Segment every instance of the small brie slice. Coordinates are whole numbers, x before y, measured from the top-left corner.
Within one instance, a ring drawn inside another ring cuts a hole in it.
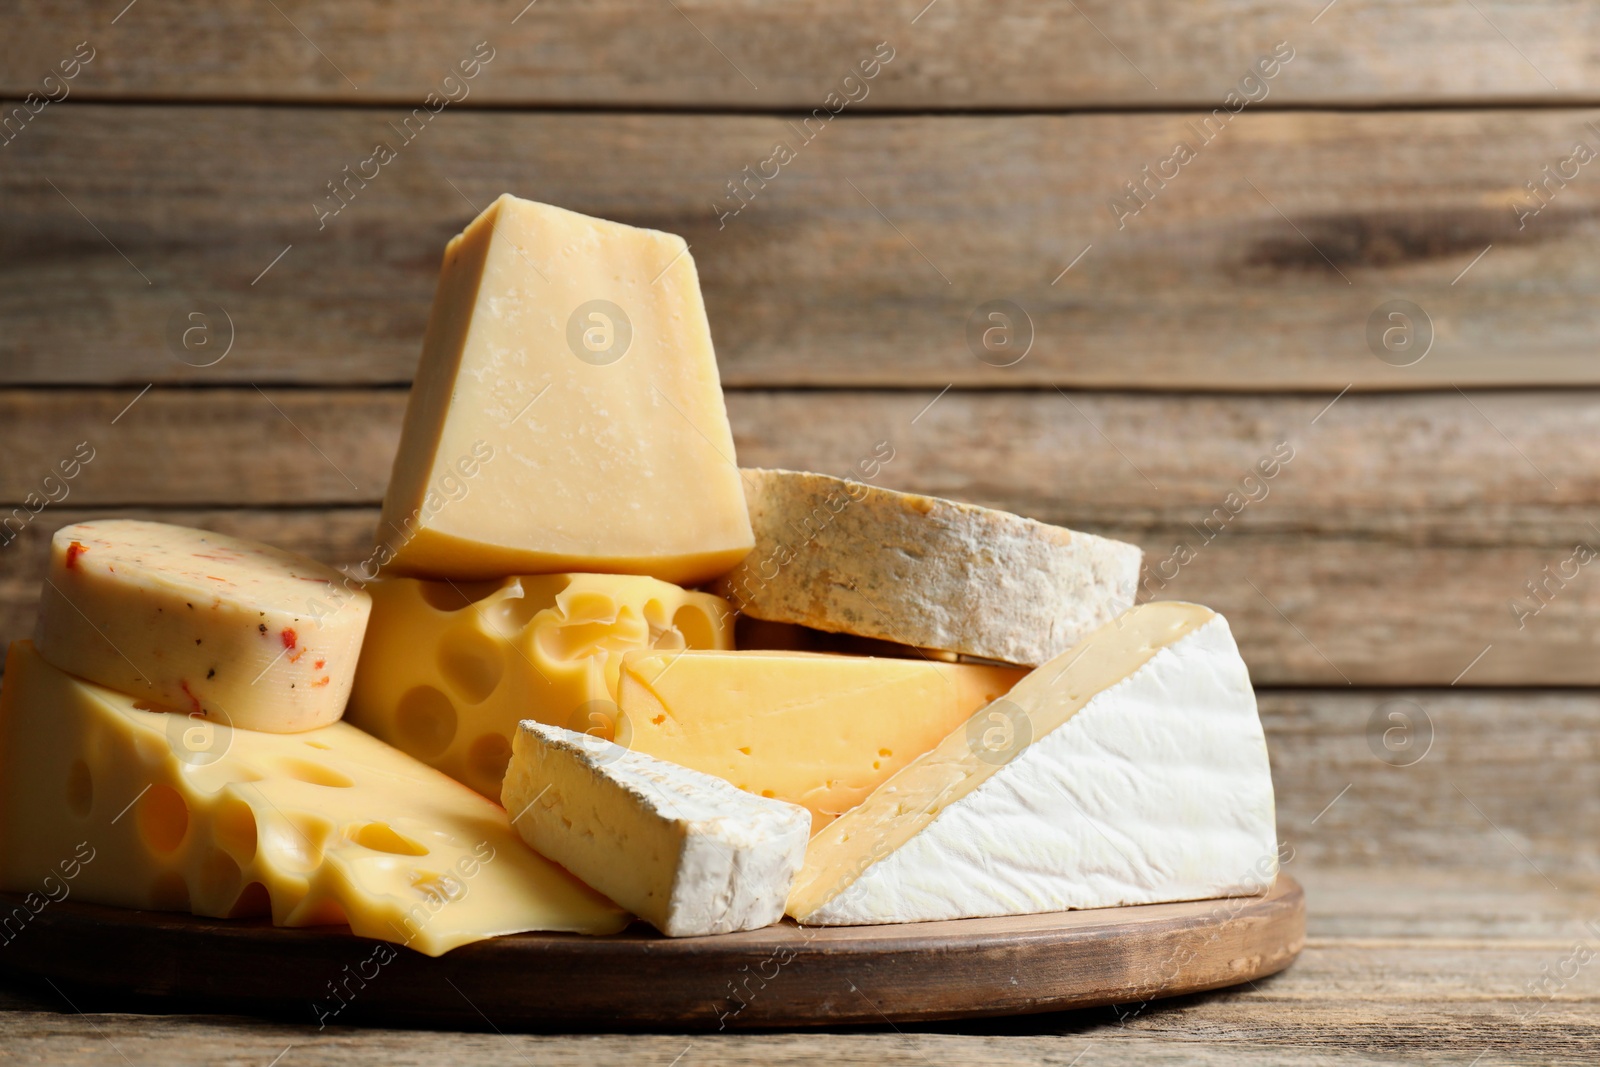
[[[611,741],[526,719],[519,724],[501,798],[518,832],[531,847],[670,936],[692,936],[759,928],[778,921],[803,860],[810,831],[810,812],[796,804],[752,795],[719,778],[630,750]]]
[[[1223,617],[1197,605],[1162,601],[1134,607],[1035,671],[816,835],[787,909],[802,924],[841,925],[926,921],[1249,895],[1269,887],[1277,871],[1273,789],[1265,741],[1246,667]]]

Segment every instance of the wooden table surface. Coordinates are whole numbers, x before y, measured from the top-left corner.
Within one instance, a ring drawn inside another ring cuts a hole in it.
[[[15,0],[0,29],[0,640],[28,633],[49,533],[81,518],[142,514],[270,540],[338,564],[366,554],[444,241],[502,190],[687,236],[701,273],[741,461],[842,473],[882,440],[895,449],[880,484],[974,501],[1141,543],[1148,555],[1143,597],[1198,599],[1228,615],[1260,691],[1290,868],[1307,890],[1310,942],[1296,966],[1255,986],[1123,1009],[897,1030],[678,1035],[437,1033],[181,1014],[185,1005],[71,1004],[51,988],[0,971],[0,1063],[763,1063],[1596,1063],[1600,1043],[1600,584],[1588,564],[1600,554],[1600,168],[1600,13],[1578,0],[1308,0],[899,2],[682,0],[467,0],[458,4]],[[1025,359],[980,359],[967,338],[979,305],[1001,298],[1025,311]],[[1292,456],[1267,480],[1251,473],[1272,454]]]

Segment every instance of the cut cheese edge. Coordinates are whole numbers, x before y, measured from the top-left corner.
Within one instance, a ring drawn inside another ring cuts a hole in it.
[[[634,750],[718,776],[751,793],[801,804],[811,811],[814,832],[865,799],[880,784],[938,742],[977,709],[1002,696],[1027,673],[1017,668],[784,651],[680,652],[635,652],[625,655],[618,690],[617,739]]]
[[[64,671],[168,707],[201,714],[232,727],[279,732],[305,731],[339,720],[349,696],[370,608],[367,593],[330,567],[270,546],[209,531],[149,521],[109,519],[68,525],[54,534],[35,635],[39,655]]]
[[[520,724],[502,798],[525,842],[670,936],[695,936],[760,928],[780,920],[810,835],[810,813],[797,805],[752,796],[717,778],[627,749],[610,741],[529,720]]]
[[[215,917],[269,915],[277,926],[343,924],[360,936],[401,943],[430,956],[495,935],[537,930],[610,933],[626,925],[627,915],[520,841],[501,807],[344,722],[293,735],[236,730],[172,712],[149,711],[136,699],[70,676],[45,663],[27,641],[12,644],[0,693],[0,887],[13,892],[36,891],[83,842],[92,854],[70,884],[74,899],[133,908],[184,911]]]
[[[818,474],[749,468],[742,473],[757,547],[714,588],[744,614],[764,619],[1027,666],[1037,665],[1064,651],[1134,602],[1142,553],[1137,546],[963,503],[884,489]]]
[[[803,924],[840,925],[925,921],[1248,895],[1270,886],[1277,867],[1273,791],[1266,746],[1248,674],[1224,618],[1198,605],[1161,601],[1136,607],[1020,682],[1005,699],[984,709],[814,838],[787,911]]]
[[[732,645],[732,612],[720,598],[646,577],[596,573],[513,577],[490,583],[445,583],[396,578],[370,584],[373,609],[348,712],[349,721],[493,799],[498,799],[518,720],[529,718],[610,738],[614,729],[618,680],[625,653],[634,650],[727,649]]]
[[[380,521],[378,562],[398,574],[459,580],[576,571],[643,574],[686,585],[713,579],[738,562],[753,544],[695,264],[681,236],[614,223],[504,194],[448,245]]]

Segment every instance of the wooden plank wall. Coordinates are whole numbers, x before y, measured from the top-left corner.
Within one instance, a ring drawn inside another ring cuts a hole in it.
[[[0,638],[27,633],[47,534],[69,519],[146,514],[257,536],[340,563],[361,557],[381,498],[443,242],[502,190],[686,235],[701,272],[742,462],[843,472],[879,439],[895,445],[884,484],[958,497],[1136,541],[1148,551],[1146,594],[1199,599],[1229,615],[1263,695],[1286,836],[1312,889],[1313,932],[1343,936],[1516,932],[1531,907],[1550,919],[1600,876],[1595,728],[1600,722],[1600,581],[1586,564],[1600,546],[1600,256],[1600,62],[1588,44],[1600,21],[1593,4],[1356,0],[1270,6],[1241,2],[899,4],[576,1],[224,5],[20,1],[0,39],[0,516],[54,497],[0,552]],[[979,360],[967,337],[975,308],[1004,298],[1026,311],[1032,341],[1021,361]],[[1430,744],[1412,767],[1380,744],[1398,709]],[[1442,915],[1464,877],[1522,887]],[[199,311],[210,347],[185,349],[173,340]],[[71,480],[46,479],[85,442],[94,455]],[[1258,460],[1289,455],[1274,478],[1251,480]],[[1425,886],[1423,905],[1393,910],[1405,886]],[[377,144],[395,152],[372,176]]]

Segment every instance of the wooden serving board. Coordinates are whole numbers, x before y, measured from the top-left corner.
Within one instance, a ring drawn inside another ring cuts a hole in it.
[[[789,922],[762,930],[700,938],[665,939],[639,924],[614,936],[522,934],[465,946],[436,959],[329,928],[284,929],[253,921],[215,920],[170,913],[134,911],[68,901],[45,905],[0,952],[0,966],[50,979],[75,998],[157,998],[173,1007],[244,1011],[329,1024],[373,1021],[467,1029],[672,1027],[693,1029],[895,1023],[1026,1013],[1144,1001],[1250,981],[1286,968],[1304,946],[1304,891],[1282,875],[1268,894],[1256,897],[891,926],[800,928]],[[0,893],[6,915],[23,905],[20,897]]]

